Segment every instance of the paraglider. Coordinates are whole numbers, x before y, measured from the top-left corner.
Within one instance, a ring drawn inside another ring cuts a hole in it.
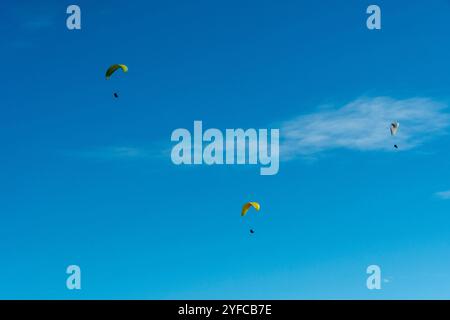
[[[397,134],[399,127],[399,122],[392,122],[390,126],[390,130],[391,136],[395,136]],[[395,143],[394,148],[398,149],[398,145],[396,144]]]
[[[128,68],[126,65],[122,64],[114,64],[109,67],[106,72],[105,75],[106,80],[109,80],[112,75],[118,70],[121,69],[124,73],[128,72]],[[114,92],[113,94],[114,98],[118,98],[119,96],[117,92]]]
[[[247,214],[248,210],[252,207],[257,211],[261,210],[260,209],[260,204],[257,202],[247,202],[247,203],[243,205],[241,213],[242,218],[243,217]],[[251,229],[250,230],[250,234],[254,234],[255,232],[253,228]]]
[[[255,208],[256,211],[259,211],[260,209],[260,204],[257,202],[249,202],[245,204],[244,205],[241,212],[241,216],[245,216],[250,208],[252,207]]]
[[[107,80],[110,79],[110,78],[114,72],[115,73],[118,69],[121,69],[124,73],[128,72],[128,68],[126,65],[122,64],[113,64],[115,65],[111,65],[107,70],[105,76]]]

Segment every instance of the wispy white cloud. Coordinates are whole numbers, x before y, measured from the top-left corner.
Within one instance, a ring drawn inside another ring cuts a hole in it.
[[[444,200],[449,200],[450,198],[450,190],[446,191],[436,192],[435,195],[437,197]]]
[[[84,150],[80,150],[73,152],[68,152],[72,155],[79,157],[100,160],[106,160],[137,159],[159,157],[161,156],[160,152],[157,153],[153,152],[149,149],[137,147],[121,146],[115,146],[111,147],[101,147]]]
[[[22,22],[22,27],[29,30],[39,30],[51,27],[55,24],[55,20],[53,16],[49,15],[41,15],[39,16],[35,16],[31,17],[27,20]]]
[[[393,144],[399,145],[402,151],[417,147],[434,136],[443,134],[450,125],[450,116],[446,111],[447,106],[431,99],[423,98],[415,98],[400,100],[387,97],[377,97],[375,98],[361,98],[334,110],[319,108],[317,112],[300,116],[292,120],[282,123],[280,129],[282,140],[281,152],[284,160],[299,157],[310,157],[315,154],[328,150],[341,148],[364,151],[373,150],[393,150]],[[399,121],[400,129],[395,137],[390,137],[389,126],[392,121]]]

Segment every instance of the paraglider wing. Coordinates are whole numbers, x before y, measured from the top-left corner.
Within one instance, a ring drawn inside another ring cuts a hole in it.
[[[395,136],[397,133],[399,126],[399,122],[394,122],[396,123],[391,123],[390,130],[392,136]]]
[[[111,66],[107,69],[105,76],[107,80],[108,79],[109,79],[113,73],[117,71],[118,69],[122,69],[123,72],[128,72],[128,67],[126,65],[122,64],[115,64]]]
[[[256,209],[258,211],[260,210],[260,206],[259,203],[255,202],[249,202],[245,204],[244,205],[242,209],[241,216],[245,216],[250,208],[252,207]]]

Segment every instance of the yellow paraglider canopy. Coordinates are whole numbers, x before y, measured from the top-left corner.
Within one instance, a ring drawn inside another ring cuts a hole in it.
[[[126,65],[122,64],[115,64],[111,66],[110,66],[106,72],[105,77],[106,75],[106,79],[109,79],[113,73],[117,71],[118,69],[122,69],[124,73],[125,72],[128,72],[128,67]]]
[[[250,208],[251,207],[255,208],[258,212],[260,209],[260,204],[257,202],[249,202],[245,204],[244,205],[242,209],[241,216],[245,216]]]

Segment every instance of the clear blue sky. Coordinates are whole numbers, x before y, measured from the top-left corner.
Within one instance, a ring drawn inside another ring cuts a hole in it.
[[[450,86],[449,1],[375,1],[382,8],[382,31],[369,31],[365,26],[367,1],[111,1],[75,1],[82,9],[82,31],[68,31],[65,24],[67,1],[5,1],[0,10],[0,56],[2,63],[0,135],[0,298],[123,299],[258,298],[327,298],[450,298],[450,183],[449,118]],[[174,166],[169,157],[171,132],[178,127],[192,130],[193,120],[202,120],[206,128],[280,128],[282,144],[280,171],[276,176],[261,176],[255,166]],[[383,288],[379,291],[366,290],[366,266],[376,264],[382,268]],[[66,290],[66,267],[74,263],[82,268],[82,291]],[[249,216],[250,221],[239,217],[242,203],[252,200],[261,202],[261,214]],[[104,70],[113,63],[126,63],[130,71],[106,82]],[[401,121],[399,136],[392,139],[387,128],[392,120]],[[255,235],[248,234],[249,225],[257,227]],[[394,140],[399,142],[399,151],[391,148]],[[111,96],[118,89],[120,99]]]

